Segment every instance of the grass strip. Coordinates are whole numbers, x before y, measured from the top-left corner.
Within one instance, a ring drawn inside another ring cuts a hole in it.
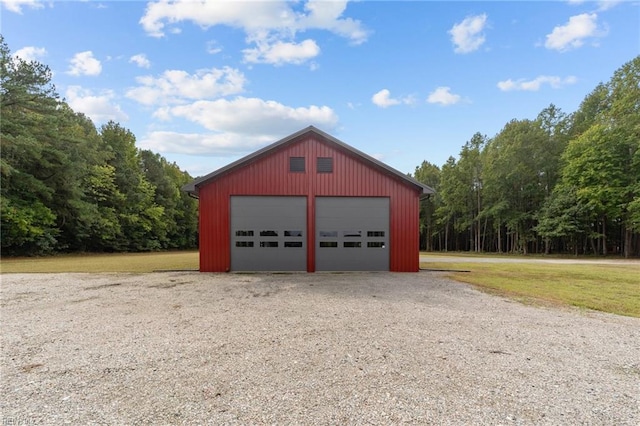
[[[60,255],[48,257],[28,258],[4,258],[0,260],[0,272],[5,273],[59,273],[72,272],[95,273],[115,272],[146,273],[165,270],[199,270],[199,260],[198,251],[173,251],[170,252],[134,253],[67,255]]]
[[[595,310],[627,316],[640,317],[640,265],[560,264],[439,262],[421,263],[422,268],[449,270],[467,270],[471,273],[450,272],[446,274],[452,279],[473,285],[484,291],[515,299],[525,303],[563,305]]]

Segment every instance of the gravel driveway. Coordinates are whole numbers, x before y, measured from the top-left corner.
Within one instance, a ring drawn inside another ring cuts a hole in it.
[[[33,424],[461,424],[640,425],[640,319],[569,309],[533,307],[479,292],[466,285],[452,282],[436,271],[413,274],[376,273],[239,275],[179,272],[148,274],[2,274],[1,299],[2,346],[0,402],[2,425]]]

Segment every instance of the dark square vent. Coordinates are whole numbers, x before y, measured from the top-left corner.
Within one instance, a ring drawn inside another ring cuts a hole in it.
[[[333,158],[331,157],[318,157],[317,160],[317,172],[320,173],[332,173],[333,171]]]
[[[290,162],[289,166],[290,172],[305,172],[305,158],[303,157],[290,157]]]

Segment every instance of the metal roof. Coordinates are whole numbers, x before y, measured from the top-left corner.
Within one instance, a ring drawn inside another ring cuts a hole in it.
[[[432,188],[393,168],[343,142],[313,126],[309,126],[305,128],[231,163],[204,176],[197,178],[191,182],[183,186],[182,189],[192,195],[197,196],[199,186],[207,183],[226,173],[242,166],[250,162],[255,159],[265,156],[281,147],[286,145],[296,140],[302,136],[312,133],[316,135],[346,151],[350,154],[377,168],[381,169],[388,174],[398,177],[422,191],[422,195],[427,197],[435,192]]]

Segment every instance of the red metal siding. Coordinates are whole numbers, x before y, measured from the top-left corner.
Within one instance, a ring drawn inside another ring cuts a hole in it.
[[[315,196],[390,196],[390,270],[400,272],[417,272],[419,268],[419,191],[400,179],[390,175],[352,156],[321,139],[307,135],[267,155],[217,178],[213,181],[202,184],[199,189],[200,207],[200,271],[205,272],[228,272],[230,265],[230,196],[235,195],[307,196],[307,222],[308,250],[307,271],[315,272]],[[316,157],[333,157],[334,173],[316,173]],[[289,158],[293,157],[306,157],[306,171],[302,173],[289,172]]]

